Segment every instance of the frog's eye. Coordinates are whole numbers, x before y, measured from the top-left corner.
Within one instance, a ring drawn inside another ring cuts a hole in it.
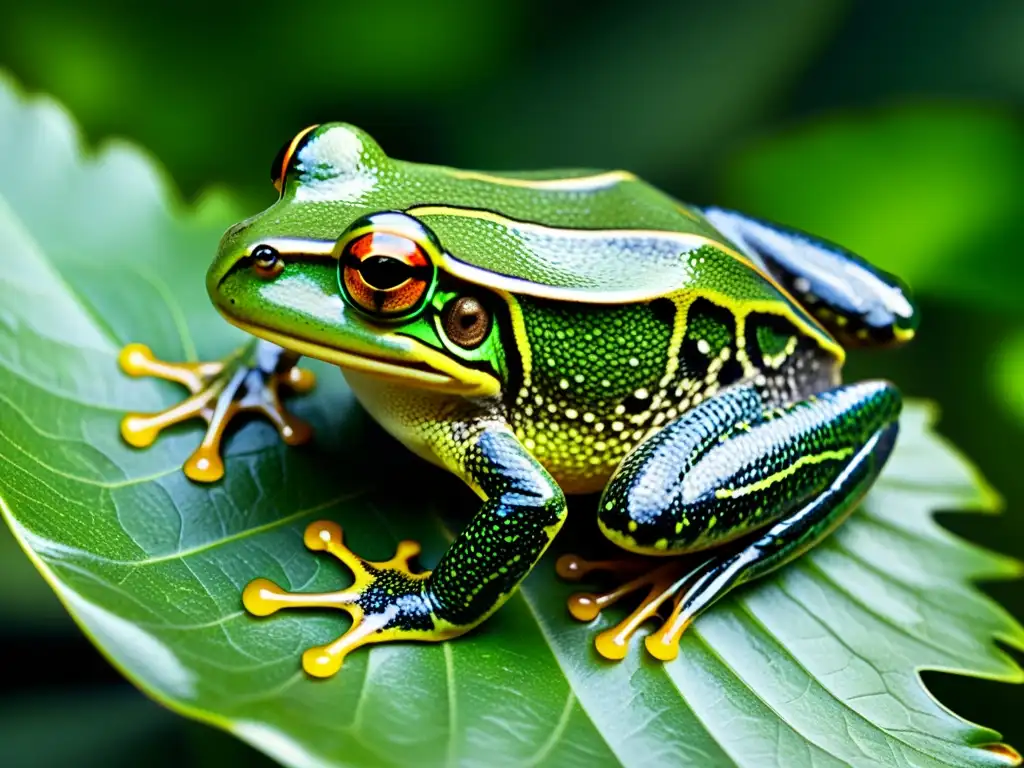
[[[445,306],[442,317],[445,333],[453,342],[466,349],[472,349],[480,345],[486,338],[491,326],[491,315],[484,306],[477,298],[470,296],[464,296],[453,299]]]
[[[287,172],[293,158],[311,136],[314,129],[319,126],[312,125],[299,132],[291,139],[283,144],[272,162],[270,173],[271,179],[276,190],[282,193]]]
[[[339,265],[341,282],[350,301],[362,310],[378,315],[392,317],[404,315],[415,309],[423,300],[432,279],[433,269],[422,248],[414,240],[391,233],[372,232],[356,238],[346,244],[340,255]]]

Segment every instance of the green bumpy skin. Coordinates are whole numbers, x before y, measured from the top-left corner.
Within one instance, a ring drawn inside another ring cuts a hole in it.
[[[662,611],[665,622],[645,643],[657,658],[672,658],[685,625],[730,588],[781,566],[816,544],[849,514],[884,465],[896,434],[900,402],[897,391],[884,381],[840,386],[843,345],[888,345],[908,341],[917,325],[917,311],[902,283],[837,246],[729,211],[687,207],[623,170],[496,174],[406,163],[388,158],[369,135],[337,122],[306,129],[285,145],[271,169],[279,201],[226,232],[206,281],[211,298],[226,319],[262,339],[221,362],[184,365],[161,362],[136,344],[120,359],[126,372],[172,379],[189,388],[190,399],[161,414],[127,416],[121,430],[132,445],[147,446],[166,425],[198,415],[209,421],[208,436],[185,469],[195,481],[215,481],[223,470],[218,451],[224,428],[237,411],[256,411],[273,420],[290,443],[306,438],[306,428],[283,412],[279,389],[307,390],[313,382],[293,365],[301,354],[338,364],[359,401],[384,428],[417,454],[457,475],[482,498],[481,507],[431,573],[411,569],[419,545],[404,541],[388,562],[367,562],[344,546],[341,529],[330,520],[312,524],[305,534],[308,548],[335,556],[354,572],[350,588],[322,594],[290,593],[261,578],[246,587],[242,603],[255,616],[295,607],[337,608],[350,613],[353,626],[337,641],[302,656],[308,673],[323,677],[336,673],[348,653],[362,645],[397,640],[444,640],[469,631],[502,605],[539,560],[566,518],[565,494],[604,491],[597,521],[609,539],[630,552],[665,556],[655,568],[645,559],[619,565],[563,557],[557,570],[573,580],[599,569],[628,571],[635,578],[606,594],[579,593],[569,610],[584,621],[635,589],[650,587],[648,596],[625,621],[595,639],[601,655],[621,659],[636,628]],[[669,556],[701,551],[708,557],[694,569]]]

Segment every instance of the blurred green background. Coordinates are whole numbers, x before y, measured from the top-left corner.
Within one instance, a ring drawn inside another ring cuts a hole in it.
[[[849,377],[891,377],[911,396],[935,399],[942,407],[941,430],[975,461],[1007,501],[1005,516],[943,518],[952,529],[992,548],[1024,558],[1024,475],[1019,464],[1024,435],[1024,244],[1024,3],[1019,0],[772,0],[623,2],[490,0],[352,2],[309,0],[301,4],[252,0],[244,5],[181,0],[170,13],[123,0],[7,3],[0,31],[0,63],[30,90],[50,93],[67,106],[92,143],[117,135],[142,145],[163,163],[188,200],[217,185],[240,193],[254,212],[274,199],[267,171],[279,144],[308,123],[344,119],[371,131],[389,154],[406,159],[485,169],[579,166],[629,168],[686,201],[731,206],[835,239],[908,280],[920,297],[925,319],[918,340],[904,351],[853,355]],[[73,626],[27,561],[0,531],[0,655],[32,675],[0,690],[0,737],[6,765],[165,765],[267,764],[266,758],[220,734],[164,712],[122,681]],[[1023,689],[929,673],[925,680],[942,701],[965,716],[1001,730],[1009,742],[1024,746]],[[1024,616],[1024,589],[1019,583],[984,586],[1017,616]]]

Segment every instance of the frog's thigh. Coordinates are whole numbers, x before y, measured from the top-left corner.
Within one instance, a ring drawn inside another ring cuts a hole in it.
[[[711,398],[662,429],[627,456],[609,483],[600,502],[599,523],[607,538],[628,550],[648,554],[684,553],[719,546],[815,504],[829,520],[848,509],[839,498],[822,506],[819,497],[831,494],[838,483],[861,462],[872,468],[872,479],[888,454],[900,408],[899,392],[888,382],[867,382],[840,387],[784,408],[768,408],[753,387],[734,388]],[[787,531],[787,542],[811,531]],[[866,456],[862,450],[873,445]]]
[[[746,388],[724,392],[685,415],[628,457],[602,499],[600,523],[610,538],[632,550],[663,553],[683,552],[720,544],[760,527],[744,544],[721,555],[712,550],[705,561],[687,574],[673,561],[607,595],[577,595],[569,607],[592,615],[630,590],[649,585],[651,593],[629,619],[598,636],[597,649],[608,658],[621,658],[635,629],[671,597],[674,608],[659,630],[645,638],[649,653],[664,660],[675,658],[681,633],[692,619],[733,587],[772,571],[810,549],[845,519],[877,477],[889,455],[897,433],[900,396],[888,382],[870,382],[838,388],[784,409],[764,409],[756,392]]]

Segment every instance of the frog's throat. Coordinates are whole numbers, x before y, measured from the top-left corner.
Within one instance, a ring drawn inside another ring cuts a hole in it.
[[[223,316],[232,324],[246,332],[304,356],[319,359],[345,369],[370,374],[389,381],[419,388],[450,393],[470,397],[490,397],[500,394],[500,384],[495,378],[483,372],[463,367],[444,355],[410,339],[411,347],[407,356],[375,357],[335,348],[286,335],[268,328],[247,323],[222,312]]]

